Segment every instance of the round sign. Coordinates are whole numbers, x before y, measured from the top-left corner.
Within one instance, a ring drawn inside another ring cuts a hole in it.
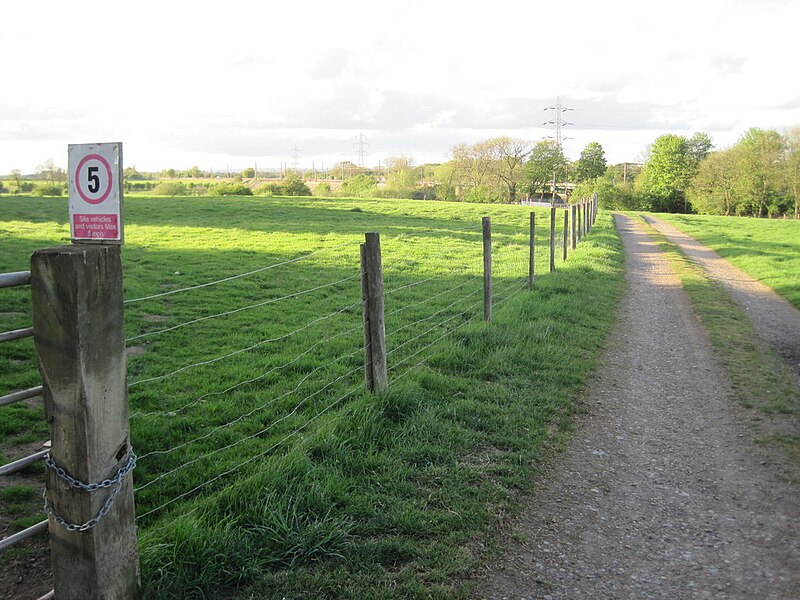
[[[94,205],[102,203],[109,195],[112,189],[113,177],[111,168],[107,160],[98,154],[89,154],[80,161],[75,172],[75,181],[76,189],[80,197],[86,202]]]

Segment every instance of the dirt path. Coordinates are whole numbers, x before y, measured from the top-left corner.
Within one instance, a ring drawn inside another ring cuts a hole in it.
[[[745,309],[751,322],[759,335],[774,347],[792,366],[799,380],[800,378],[800,311],[769,288],[720,257],[716,252],[706,247],[668,223],[647,214],[645,220],[674,243],[693,261],[704,269],[711,278],[724,286],[735,300]]]
[[[533,599],[681,598],[781,599],[800,598],[800,509],[795,490],[774,476],[749,447],[747,431],[736,419],[727,376],[715,360],[706,333],[691,310],[689,300],[663,256],[635,221],[619,215],[616,222],[625,243],[630,288],[621,309],[619,325],[588,398],[588,415],[579,424],[569,449],[542,483],[519,522],[515,524],[506,559],[490,568],[476,591],[476,598]]]

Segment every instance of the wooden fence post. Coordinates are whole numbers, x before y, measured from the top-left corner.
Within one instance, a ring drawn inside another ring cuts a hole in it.
[[[491,218],[487,216],[482,218],[483,252],[484,274],[484,321],[490,322],[492,318],[492,254],[491,231]]]
[[[569,232],[568,228],[569,224],[568,222],[569,218],[568,210],[566,208],[564,213],[563,232],[563,238],[562,242],[563,248],[563,260],[566,261],[567,259],[568,248],[569,236]]]
[[[138,596],[139,572],[131,469],[135,466],[135,455],[130,445],[123,317],[123,280],[119,246],[74,245],[36,251],[31,258],[31,286],[35,344],[43,383],[43,396],[52,444],[47,463],[46,493],[55,595],[60,600],[134,599]]]
[[[366,254],[366,243],[361,243],[360,249],[361,289],[362,310],[364,341],[364,365],[365,387],[367,391],[373,391],[374,387],[374,382],[372,366],[371,345],[371,338],[369,322],[369,286],[367,277]]]
[[[550,217],[550,267],[549,269],[551,273],[555,270],[555,228],[556,210],[554,206],[551,206]]]
[[[593,214],[592,223],[596,222],[596,218],[599,206],[599,201],[598,194],[595,192],[593,195]]]
[[[530,223],[529,246],[529,262],[528,285],[528,289],[533,289],[534,285],[535,271],[535,262],[534,258],[535,254],[535,214],[532,210],[530,214]]]
[[[576,248],[577,243],[576,236],[576,215],[577,213],[575,204],[570,205],[571,231],[571,245],[573,252]]]
[[[583,214],[584,236],[588,235],[589,230],[588,215],[587,207],[588,205],[585,199],[582,203]]]
[[[581,200],[575,206],[577,218],[577,232],[578,242],[582,237],[582,233],[583,221],[581,217]]]
[[[361,245],[362,277],[362,309],[364,317],[365,359],[365,383],[368,391],[385,391],[388,387],[388,376],[385,337],[384,306],[382,264],[379,233],[365,233],[365,243]]]

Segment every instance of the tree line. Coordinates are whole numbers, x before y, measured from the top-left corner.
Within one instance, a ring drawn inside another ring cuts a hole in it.
[[[143,174],[130,167],[125,169],[126,191],[150,191],[159,195],[252,194],[283,195],[336,195],[362,197],[386,197],[497,203],[513,203],[523,199],[551,199],[573,195],[586,198],[596,191],[604,208],[672,212],[696,212],[705,214],[800,217],[800,126],[785,132],[751,128],[731,147],[715,150],[709,134],[700,131],[689,137],[671,134],[660,135],[649,147],[642,162],[608,165],[600,142],[589,142],[576,161],[568,161],[555,140],[532,141],[504,136],[452,147],[451,160],[440,164],[416,165],[407,155],[390,158],[378,169],[357,166],[348,161],[336,164],[327,171],[299,172],[281,170],[279,182],[263,182],[252,167],[233,175],[233,182],[198,182],[198,178],[212,176],[194,167],[186,171],[166,170],[157,175],[169,178],[189,178],[188,184],[177,181],[159,182],[154,174]],[[66,186],[64,171],[48,161],[37,170],[38,187],[34,190],[15,169],[6,179],[7,188],[0,187],[2,193],[13,185],[17,193],[40,192],[45,195],[60,195]],[[333,189],[329,181],[340,180]]]
[[[576,189],[576,193],[598,192],[605,207],[666,212],[694,212],[704,214],[733,215],[761,217],[792,216],[800,219],[800,126],[783,133],[751,127],[730,147],[715,150],[707,133],[696,133],[691,138],[670,134],[659,136],[649,148],[643,165],[634,169],[627,180],[621,180],[618,168],[610,168],[604,176]]]

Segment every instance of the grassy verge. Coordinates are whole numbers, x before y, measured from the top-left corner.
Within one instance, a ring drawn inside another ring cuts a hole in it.
[[[681,253],[680,249],[643,220],[645,228],[666,254],[691,299],[692,305],[709,334],[718,356],[730,377],[736,397],[749,412],[759,442],[767,453],[779,464],[787,477],[800,484],[800,391],[792,370],[776,352],[756,334],[744,312],[722,287],[711,280],[702,270]]]
[[[800,221],[744,218],[734,217],[694,215],[659,214],[658,217],[664,219],[716,252],[733,264],[771,288],[800,310],[800,225]]]
[[[514,497],[527,486],[543,445],[568,423],[573,398],[579,393],[612,324],[623,283],[621,246],[610,219],[602,215],[591,235],[556,273],[539,275],[535,291],[525,291],[528,210],[524,207],[366,200],[211,198],[162,199],[126,198],[125,295],[128,344],[132,442],[141,458],[134,474],[145,598],[224,597],[459,597],[467,587],[460,581],[479,557],[480,539],[514,509]],[[391,389],[371,398],[362,393],[357,245],[366,230],[382,232]],[[67,234],[64,202],[18,198],[0,202],[0,270],[24,270],[31,250],[63,242]],[[493,216],[497,310],[492,324],[482,324],[480,216]],[[0,378],[5,389],[37,385],[33,348],[23,342],[0,349]],[[0,316],[4,329],[26,326],[27,290],[6,290],[9,309]],[[539,212],[537,265],[547,265],[547,211]],[[159,295],[265,267],[271,269],[218,285]],[[0,442],[8,445],[19,431],[8,431]]]

